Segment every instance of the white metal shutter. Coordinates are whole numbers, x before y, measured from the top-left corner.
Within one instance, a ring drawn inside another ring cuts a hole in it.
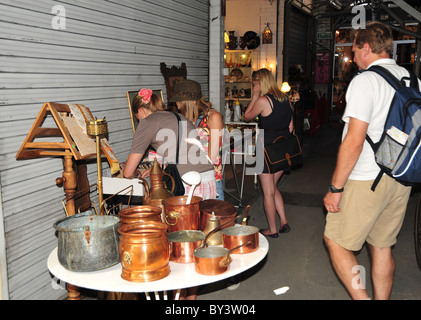
[[[166,102],[166,94],[164,80],[160,72],[160,61],[170,66],[186,62],[188,78],[201,82],[205,96],[208,92],[209,36],[209,0],[156,0],[150,1],[136,0],[89,0],[54,1],[50,0],[12,0],[0,2],[0,156],[2,208],[4,223],[7,260],[8,299],[60,299],[68,293],[51,284],[53,280],[47,268],[47,257],[57,244],[52,223],[65,216],[61,202],[64,197],[63,190],[55,185],[55,179],[62,176],[63,167],[61,158],[50,158],[16,161],[15,156],[45,102],[81,103],[88,107],[96,118],[107,117],[109,141],[119,161],[125,161],[131,145],[132,132],[125,92],[144,87],[163,90]],[[52,24],[58,13],[51,10],[58,5],[65,9],[65,29],[54,29]],[[96,164],[88,166],[90,184],[96,183]]]

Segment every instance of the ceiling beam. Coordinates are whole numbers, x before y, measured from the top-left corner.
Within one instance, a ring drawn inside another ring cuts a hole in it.
[[[404,1],[402,0],[390,0],[397,5],[403,10],[412,16],[421,23],[421,13],[411,6]]]

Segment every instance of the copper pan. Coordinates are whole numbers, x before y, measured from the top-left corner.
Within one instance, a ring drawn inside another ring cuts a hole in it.
[[[247,216],[251,205],[247,205],[243,219],[242,224],[231,227],[226,228],[222,230],[223,246],[229,250],[236,247],[240,248],[234,252],[234,254],[240,254],[249,253],[255,251],[259,248],[259,228],[252,226],[246,226]],[[240,246],[246,243],[249,245],[246,246]]]
[[[206,275],[216,275],[221,274],[228,271],[230,264],[232,261],[230,254],[234,251],[249,243],[245,243],[230,250],[222,247],[208,247],[204,248],[196,249],[194,253],[195,261],[195,269],[199,274]]]
[[[200,246],[202,242],[205,238],[205,234],[201,231],[197,230],[179,230],[168,234],[169,245],[170,255],[170,261],[178,263],[194,263],[194,250]]]

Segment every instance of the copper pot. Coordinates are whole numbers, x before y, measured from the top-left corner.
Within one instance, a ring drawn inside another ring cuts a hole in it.
[[[199,204],[203,199],[201,197],[193,196],[189,205],[186,205],[187,200],[188,196],[177,196],[169,198],[163,200],[164,209],[165,213],[165,217],[164,221],[168,224],[169,232],[172,232],[180,230],[199,230],[200,213]]]
[[[161,208],[156,206],[148,205],[143,205],[139,206],[136,206],[124,208],[119,211],[120,225],[123,225],[135,223],[146,223],[151,221],[162,222],[161,215]]]
[[[194,250],[200,246],[202,242],[205,238],[205,234],[201,231],[195,230],[182,230],[169,233],[168,236],[170,252],[170,261],[178,263],[194,263]]]
[[[195,270],[199,273],[205,275],[216,275],[221,274],[228,271],[230,263],[232,262],[232,259],[229,254],[239,248],[238,246],[230,250],[220,247],[208,247],[196,249],[194,253],[195,261]],[[240,247],[246,245],[248,243],[243,243]]]
[[[199,208],[200,206],[200,230],[204,230],[206,226],[208,219],[212,217],[212,213],[214,213],[216,218],[220,220],[221,225],[227,221],[232,220],[230,224],[225,225],[225,227],[229,227],[234,225],[235,223],[233,219],[236,214],[236,208],[231,203],[224,201],[212,199],[208,199],[201,202]]]
[[[259,228],[252,226],[246,226],[247,217],[250,206],[247,206],[243,219],[242,225],[229,227],[222,230],[223,246],[229,250],[236,247],[239,248],[231,253],[235,254],[240,254],[249,253],[255,251],[259,248]],[[246,247],[241,245],[248,243]]]
[[[121,226],[118,230],[120,235],[119,255],[122,266],[122,278],[129,281],[136,282],[146,282],[158,280],[168,276],[170,272],[169,261],[169,246],[167,232],[168,226],[161,222],[150,222],[148,223],[140,223]]]

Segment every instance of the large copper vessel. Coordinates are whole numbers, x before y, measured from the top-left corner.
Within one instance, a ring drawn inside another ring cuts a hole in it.
[[[168,226],[161,222],[150,222],[143,224],[143,223],[121,226],[118,230],[120,237],[119,254],[122,267],[122,278],[129,281],[136,282],[148,282],[158,280],[168,276],[170,272],[169,259],[169,245],[167,233]]]
[[[138,178],[144,184],[145,190],[145,195],[142,203],[160,207],[163,214],[164,208],[162,202],[163,200],[174,196],[173,192],[175,184],[173,178],[162,170],[156,159],[155,159],[151,169],[150,176],[150,187],[144,178]],[[168,175],[172,181],[172,190],[168,190],[165,186],[163,179],[163,175]],[[164,220],[164,215],[162,215],[162,220]]]
[[[162,222],[161,215],[162,211],[160,207],[149,205],[139,205],[141,206],[136,206],[124,208],[119,211],[120,225],[130,224],[137,223],[146,223],[151,221]]]
[[[192,196],[191,203],[187,205],[187,196],[173,196],[175,197],[168,198],[163,201],[165,216],[164,221],[168,224],[169,228],[169,232],[172,232],[180,230],[199,230],[200,212],[199,205],[202,200],[202,197]]]

